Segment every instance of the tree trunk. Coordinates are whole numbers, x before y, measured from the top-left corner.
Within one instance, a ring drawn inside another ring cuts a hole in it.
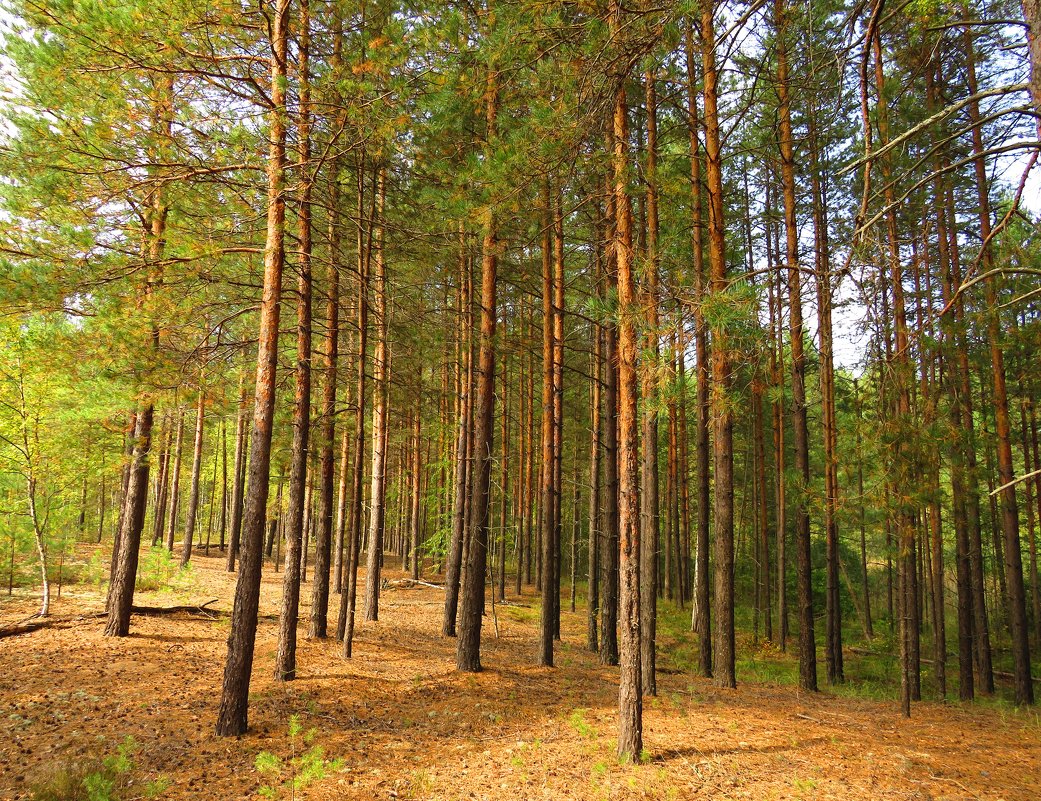
[[[590,370],[591,377],[590,406],[591,430],[589,480],[587,593],[587,648],[595,653],[598,649],[598,631],[600,563],[601,521],[601,449],[602,421],[601,394],[603,366],[602,350],[603,334],[601,326],[595,322],[590,325],[593,342]],[[601,249],[598,241],[595,246],[594,295],[600,295]]]
[[[699,666],[703,676],[712,677],[712,649],[709,577],[710,515],[710,472],[709,449],[710,404],[709,393],[709,333],[702,307],[708,293],[708,284],[704,261],[701,156],[698,134],[701,126],[698,115],[693,38],[694,23],[692,19],[686,30],[687,101],[690,123],[692,216],[695,296],[697,301],[694,305],[696,392],[696,436],[697,528],[695,554],[692,624],[699,637]]]
[[[261,308],[253,432],[249,468],[249,481],[243,516],[242,559],[236,589],[216,733],[220,736],[242,735],[248,729],[248,697],[257,623],[262,559],[261,547],[269,484],[270,452],[274,407],[281,286],[284,258],[285,197],[285,82],[290,0],[276,0],[271,28],[271,123],[269,133],[267,238],[265,248],[265,265]]]
[[[495,341],[497,314],[498,231],[495,210],[489,205],[484,211],[482,254],[481,309],[478,380],[474,434],[474,461],[470,515],[470,532],[465,575],[462,592],[457,649],[457,669],[466,672],[481,671],[480,638],[486,580],[489,507],[489,490],[493,448],[495,391]],[[486,134],[485,155],[489,157],[497,137],[496,127],[499,95],[498,75],[493,66],[488,66],[485,88]],[[489,25],[494,26],[494,14],[489,8],[487,15]]]
[[[770,562],[768,513],[767,506],[766,454],[763,416],[763,400],[762,383],[760,379],[758,391],[753,394],[753,436],[754,460],[756,468],[757,500],[757,530],[759,587],[758,591],[763,619],[765,641],[772,641]]]
[[[714,592],[716,624],[713,640],[713,658],[712,671],[716,687],[735,687],[734,567],[733,413],[730,404],[731,374],[729,333],[722,324],[712,325],[711,377],[714,389],[710,402],[713,428],[714,493],[714,543],[715,559]],[[704,74],[705,141],[707,189],[709,204],[709,229],[710,295],[723,303],[728,287],[725,240],[724,204],[719,122],[717,106],[718,98],[714,18],[715,4],[710,2],[703,4],[701,15],[701,46]]]
[[[683,308],[677,309],[677,371],[679,391],[679,400],[677,408],[678,428],[678,473],[677,480],[680,532],[680,545],[677,563],[680,578],[679,597],[681,609],[687,600],[691,600],[691,548],[690,531],[689,466],[689,449],[687,415],[687,373],[686,364],[687,334]]]
[[[128,636],[138,562],[141,535],[144,527],[149,478],[149,456],[154,417],[154,404],[147,397],[138,413],[127,446],[132,449],[131,461],[127,467],[125,489],[115,548],[108,598],[106,636]],[[151,193],[151,203],[147,213],[146,250],[142,255],[149,264],[149,272],[143,292],[142,304],[147,310],[149,300],[162,276],[161,260],[164,252],[166,224],[169,209],[161,183]],[[156,164],[165,161],[163,144],[171,139],[173,120],[173,76],[167,75],[159,81],[159,92],[152,109],[152,123],[156,137],[156,150],[152,155]],[[159,327],[152,320],[150,328],[150,338],[153,351],[157,351],[160,343]],[[32,504],[33,523],[39,545],[41,527],[35,517],[35,504]],[[43,613],[46,613],[46,587]]]
[[[119,501],[120,509],[114,532],[112,554],[110,561],[109,586],[106,608],[110,605],[114,577],[119,559],[120,539],[127,510],[128,494],[132,461],[134,453],[134,438],[136,430],[138,413],[134,411],[128,415],[127,425],[123,434],[123,462],[121,468],[121,495]]]
[[[527,401],[526,384],[527,380],[526,359],[521,355],[519,370],[518,404],[519,408],[517,418],[518,476],[514,486],[513,513],[515,568],[514,591],[517,596],[521,596],[523,577],[523,566],[526,550],[524,541],[526,513],[525,505],[526,493],[525,476],[528,448],[525,425]],[[530,358],[530,352],[526,318],[521,305],[520,310],[520,321],[522,346]]]
[[[647,128],[645,173],[647,229],[645,292],[642,302],[648,339],[643,355],[650,363],[644,365],[641,385],[643,446],[640,485],[640,549],[639,554],[641,678],[643,695],[657,695],[655,645],[657,620],[656,611],[660,538],[658,455],[658,391],[656,377],[658,353],[658,281],[659,259],[658,253],[657,120],[656,71],[652,69],[645,73],[646,124]]]
[[[171,433],[169,422],[169,414],[164,414],[160,428],[162,432],[163,442],[160,454],[158,468],[156,501],[154,509],[152,547],[157,546],[162,540],[164,529],[166,507],[169,494],[170,455]]]
[[[671,601],[676,596],[674,576],[679,575],[673,562],[677,549],[673,546],[675,529],[678,525],[676,481],[678,470],[678,431],[677,406],[674,399],[670,397],[666,405],[667,409],[666,464],[664,572],[662,587],[663,597]],[[669,337],[670,368],[674,368],[678,345],[674,334]]]
[[[555,412],[554,391],[555,369],[554,347],[555,339],[555,314],[553,304],[553,269],[552,244],[553,231],[551,214],[549,181],[544,179],[541,190],[542,218],[542,235],[541,239],[543,323],[542,372],[543,383],[542,396],[541,449],[543,466],[551,468],[542,470],[540,493],[541,524],[540,531],[540,544],[542,556],[541,587],[541,613],[539,627],[539,652],[538,665],[553,666],[553,636],[555,632],[554,603],[554,512],[555,436]]]
[[[601,541],[600,649],[599,660],[602,665],[618,665],[619,539],[619,525],[618,392],[617,322],[611,319],[605,327],[605,363],[606,377],[604,398],[605,412],[604,455],[605,469],[603,506],[604,510],[604,535]],[[611,176],[607,177],[607,225],[605,242],[608,248],[607,281],[607,296],[614,294],[617,285],[616,222],[616,203]],[[613,126],[609,126],[607,153],[613,153]]]
[[[1030,553],[1031,563],[1030,573],[1031,579],[1035,645],[1041,650],[1041,583],[1039,575],[1036,538],[1032,532]],[[1029,472],[1038,470],[1041,463],[1041,449],[1039,445],[1038,428],[1035,401],[1030,399],[1025,401],[1029,409],[1030,441],[1032,458]],[[1035,476],[1033,483],[1034,498],[1036,505],[1036,519],[1037,525],[1041,526],[1041,477]]]
[[[104,531],[107,497],[106,467],[105,464],[105,452],[102,450],[101,474],[99,491],[98,496],[98,521],[96,543],[100,545]]]
[[[844,670],[842,648],[842,611],[839,588],[839,538],[838,525],[839,503],[838,443],[832,319],[833,292],[837,290],[833,284],[828,213],[829,204],[820,164],[820,147],[817,132],[817,107],[812,101],[809,122],[809,140],[811,164],[811,180],[816,264],[815,264],[820,345],[820,386],[825,469],[825,490],[824,523],[826,546],[826,659],[829,684],[844,682]]]
[[[202,452],[205,417],[205,394],[201,386],[196,411],[196,427],[193,450],[193,460],[189,502],[180,564],[183,569],[190,561],[200,502],[200,483],[202,464]]]
[[[278,542],[280,547],[282,537],[285,533],[284,520],[284,516],[282,513],[282,499],[284,480],[284,468],[279,477],[274,508],[268,514],[270,521],[279,523],[277,528],[279,535]],[[266,557],[271,559],[276,540],[275,535],[276,529],[276,525],[270,525],[268,531],[264,551]],[[279,554],[276,554],[275,565],[277,571],[279,559],[278,558]]]
[[[348,504],[348,491],[350,467],[350,452],[351,430],[345,425],[342,426],[337,494],[336,531],[333,549],[334,555],[334,575],[333,588],[336,594],[342,594],[344,585],[344,569],[345,559],[347,518],[349,513]],[[345,406],[350,407],[349,391],[345,400]],[[342,635],[337,627],[337,640]]]
[[[816,651],[814,629],[809,504],[810,479],[809,448],[805,384],[805,365],[801,283],[801,267],[798,260],[798,230],[796,216],[795,173],[792,126],[789,102],[789,85],[786,38],[788,29],[784,0],[774,0],[775,25],[778,37],[777,56],[777,80],[779,129],[789,300],[790,345],[792,356],[792,421],[794,437],[796,475],[799,482],[795,492],[796,550],[800,625],[799,640],[800,688],[809,691],[817,691]]]
[[[218,524],[219,528],[219,550],[224,551],[227,543],[227,517],[229,501],[228,492],[228,474],[227,429],[226,422],[222,419],[221,424],[221,494],[219,518]]]
[[[508,517],[509,493],[509,422],[511,414],[507,354],[504,352],[502,360],[502,372],[501,394],[503,410],[501,416],[500,487],[500,513],[498,541],[498,563],[495,592],[500,601],[505,601],[506,543],[509,522]]]
[[[771,382],[775,397],[772,406],[772,419],[775,479],[774,486],[777,602],[778,608],[778,639],[780,650],[786,653],[789,630],[787,579],[787,516],[785,422],[785,402],[783,328],[783,270],[777,228],[771,225],[769,219],[772,208],[772,185],[768,182],[766,192],[768,262],[771,256],[776,259],[776,267],[769,279],[770,322],[772,339],[770,357]]]
[[[535,375],[534,354],[529,346],[528,353],[526,418],[523,422],[528,444],[525,471],[524,524],[524,583],[530,586],[532,582],[532,566],[536,549],[534,545],[534,506],[536,482],[535,459]],[[534,329],[534,304],[528,304],[527,328],[529,341]]]
[[[325,343],[321,364],[323,387],[320,449],[319,549],[323,553],[328,551],[333,564],[329,576],[324,578],[325,590],[322,596],[322,612],[320,621],[314,620],[316,610],[312,610],[313,625],[327,634],[329,595],[330,588],[337,594],[341,593],[342,571],[343,530],[339,523],[343,516],[340,509],[334,536],[333,508],[339,489],[335,483],[337,396],[337,368],[339,352],[340,320],[340,263],[341,253],[340,186],[339,179],[343,160],[334,157],[328,177],[329,207],[328,238],[329,256]],[[343,26],[337,13],[333,21],[333,51],[330,63],[330,71],[336,76],[342,67]]]
[[[243,502],[245,491],[245,470],[247,459],[247,438],[246,433],[247,403],[246,372],[244,369],[240,377],[240,385],[236,431],[234,466],[234,480],[231,503],[231,524],[230,537],[227,555],[227,572],[233,572],[240,548]]]
[[[466,501],[469,484],[468,454],[470,450],[470,439],[473,433],[470,426],[472,399],[472,363],[473,359],[470,284],[468,273],[470,269],[467,253],[465,232],[460,225],[459,238],[459,324],[460,360],[457,384],[459,388],[457,407],[459,423],[455,453],[454,498],[452,517],[452,532],[446,569],[446,597],[442,627],[442,636],[456,636],[456,628],[463,548],[466,526]]]
[[[359,221],[357,232],[358,286],[356,412],[354,435],[353,463],[351,473],[352,486],[346,584],[346,593],[342,593],[336,637],[344,642],[344,658],[350,658],[352,653],[357,595],[357,580],[363,520],[363,493],[364,473],[366,368],[368,329],[368,304],[369,258],[373,227],[373,214],[366,214],[365,201],[365,151],[359,155],[357,166],[357,210]]]
[[[950,468],[952,519],[955,535],[959,670],[959,696],[962,701],[971,700],[975,694],[973,670],[973,600],[972,596],[966,478],[966,437],[963,404],[957,383],[958,361],[957,353],[959,333],[956,329],[961,297],[955,301],[953,293],[954,283],[945,200],[945,178],[938,171],[950,160],[945,148],[937,152],[935,159],[938,174],[934,184],[933,206],[936,220],[937,274],[942,282],[944,304],[953,310],[941,317],[941,363],[947,368],[941,371],[942,380],[948,399],[951,447]],[[934,59],[930,67],[936,74],[935,82],[928,80],[930,111],[939,106],[939,86],[943,80],[938,59]]]
[[[165,540],[165,546],[168,552],[172,553],[174,544],[180,497],[180,480],[183,445],[184,420],[185,414],[183,407],[179,407],[177,412],[178,418],[175,439],[175,449],[171,490],[171,495]]]
[[[619,759],[637,762],[642,753],[641,632],[639,466],[638,415],[637,408],[638,386],[637,360],[639,341],[636,326],[639,304],[635,288],[631,198],[629,192],[629,129],[626,90],[628,66],[619,66],[614,77],[612,176],[616,215],[614,243],[618,288],[618,432],[619,606],[619,722],[618,753]],[[612,0],[609,8],[612,38],[619,38],[624,13],[617,0]]]
[[[553,242],[554,281],[553,288],[553,467],[553,524],[552,528],[553,542],[553,586],[552,590],[553,612],[553,630],[555,639],[560,640],[560,612],[562,551],[563,411],[564,332],[563,328],[564,306],[564,250],[562,197],[559,185],[555,194],[553,218],[554,233]]]
[[[334,574],[332,569],[333,553],[333,522],[336,427],[336,396],[339,326],[339,210],[338,161],[334,160],[329,202],[332,211],[328,227],[330,258],[328,273],[328,296],[326,308],[326,330],[319,368],[322,381],[322,407],[319,443],[319,497],[317,509],[315,556],[310,635],[317,638],[328,637],[328,614],[331,583],[339,592],[342,579],[342,533],[338,536],[336,562],[340,569]],[[338,55],[342,40],[342,30],[337,19],[334,46],[333,68],[338,67]]]
[[[372,464],[370,498],[371,506],[366,569],[365,621],[378,621],[380,580],[380,571],[382,560],[385,517],[387,424],[389,399],[389,366],[386,269],[384,248],[385,169],[381,166],[377,172],[375,229],[374,236],[376,341],[373,375],[374,403],[372,433]]]
[[[980,503],[978,491],[979,480],[972,392],[963,295],[959,292],[962,278],[953,188],[953,182],[946,182],[946,217],[950,222],[948,228],[951,275],[946,279],[948,284],[946,302],[953,302],[953,321],[955,365],[951,392],[957,393],[959,416],[956,441],[964,464],[964,490],[970,587],[976,685],[982,693],[991,694],[995,691],[985,592],[985,569],[983,560]]]
[[[992,277],[985,282],[987,330],[992,381],[999,480],[1001,484],[1001,528],[1002,532],[1014,679],[1015,704],[1033,704],[1033,693],[1018,511],[1011,440],[1011,427],[1009,413],[997,286],[997,279]],[[990,274],[994,267],[994,257],[989,241],[991,237],[991,223],[986,168],[978,102],[969,103],[977,194],[979,202],[980,235],[983,242],[982,262],[983,274]],[[971,95],[976,94],[977,86],[971,30],[965,30],[968,88]],[[1031,56],[1035,60],[1032,66],[1032,92],[1041,92],[1037,82],[1041,73],[1041,65],[1036,60],[1039,52],[1038,31],[1031,30]],[[1024,11],[1034,15],[1027,21],[1034,25],[1041,21],[1037,8],[1030,9],[1036,0],[1024,0]],[[1041,103],[1041,94],[1034,94],[1034,104]],[[1036,125],[1041,133],[1041,119]]]
[[[1025,20],[1028,26],[1027,36],[1030,65],[1030,91],[1034,112],[1038,116],[1035,125],[1041,135],[1041,0],[1022,0],[1022,7]]]
[[[310,433],[312,330],[311,205],[310,152],[310,97],[309,64],[310,30],[309,0],[299,0],[300,20],[298,69],[300,77],[300,101],[297,123],[300,152],[300,195],[298,220],[300,243],[297,290],[297,347],[295,373],[295,387],[289,504],[285,531],[286,555],[274,676],[276,680],[285,681],[296,679],[296,654],[301,578],[302,542],[304,538],[307,468]]]
[[[411,573],[413,580],[419,580],[422,572],[422,554],[421,550],[422,522],[420,517],[422,486],[421,423],[421,415],[417,409],[415,413],[413,436],[414,440],[414,448],[412,466],[411,523],[412,567]]]
[[[904,299],[903,276],[897,237],[897,223],[888,157],[882,159],[882,175],[885,187],[884,198],[888,210],[886,217],[889,281],[893,294],[893,317],[895,337],[895,350],[891,358],[894,403],[891,409],[897,431],[893,448],[892,495],[897,498],[894,522],[898,552],[898,604],[899,624],[898,631],[901,668],[901,705],[904,716],[910,717],[910,705],[916,684],[913,654],[915,646],[911,641],[916,634],[917,602],[914,591],[915,575],[913,510],[903,498],[901,488],[911,486],[910,457],[907,439],[910,435],[911,419],[909,380],[908,334]],[[874,42],[876,81],[878,92],[877,109],[880,147],[888,145],[888,112],[884,89],[884,74],[880,42],[877,34]]]
[[[1037,543],[1037,520],[1035,516],[1036,478],[1024,481],[1025,504],[1027,509],[1028,550],[1029,558],[1029,579],[1031,591],[1031,607],[1035,645],[1041,648],[1041,594],[1039,590]],[[1021,446],[1024,459],[1024,475],[1028,475],[1037,470],[1037,463],[1032,454],[1030,446],[1030,430],[1026,409],[1033,406],[1031,400],[1024,395],[1020,401]]]
[[[115,570],[111,580],[108,601],[108,616],[105,632],[105,636],[128,636],[140,546],[140,538],[143,527],[147,495],[149,464],[148,459],[154,412],[152,405],[146,405],[136,416],[136,426],[133,437],[133,457],[130,467],[123,518],[120,523],[119,546],[115,561]]]
[[[873,639],[873,635],[866,537],[866,504],[864,484],[862,423],[863,415],[858,382],[855,378],[853,382],[855,415],[856,415],[855,432],[857,468],[857,488],[860,541],[860,561],[862,577],[862,596],[865,637],[869,640]]]

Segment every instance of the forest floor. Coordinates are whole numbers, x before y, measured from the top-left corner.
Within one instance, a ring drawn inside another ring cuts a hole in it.
[[[498,606],[485,620],[481,674],[455,672],[455,641],[440,637],[443,590],[393,585],[402,575],[388,568],[378,623],[359,623],[353,660],[343,660],[339,643],[305,639],[310,590],[304,590],[297,681],[277,684],[272,677],[282,576],[265,569],[251,696],[249,734],[224,740],[213,735],[229,628],[227,614],[212,620],[195,615],[134,616],[129,639],[103,638],[103,619],[84,616],[102,609],[103,597],[87,584],[67,587],[51,612],[66,623],[0,640],[0,798],[29,798],[114,754],[129,735],[135,744],[117,770],[125,789],[113,798],[146,798],[236,799],[257,797],[262,786],[287,781],[294,769],[285,766],[279,780],[256,770],[257,755],[265,751],[287,760],[315,744],[339,761],[294,796],[301,799],[786,799],[1041,799],[1041,722],[1035,710],[1017,711],[998,704],[919,703],[909,721],[901,718],[895,701],[798,692],[793,686],[741,681],[737,690],[722,690],[678,667],[689,644],[669,640],[660,645],[659,696],[644,702],[645,764],[621,765],[615,757],[617,674],[585,649],[585,616],[564,611],[556,669],[534,666],[538,606],[530,594]],[[137,604],[163,606],[219,599],[211,608],[230,611],[235,578],[223,570],[223,556],[196,554],[190,580],[176,592],[138,592]],[[17,596],[0,604],[0,626],[32,615],[37,601]],[[295,715],[309,738],[289,736],[290,717]],[[292,797],[287,785],[276,789],[280,797]]]

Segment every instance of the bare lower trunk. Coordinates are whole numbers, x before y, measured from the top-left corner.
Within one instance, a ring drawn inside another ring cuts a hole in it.
[[[542,201],[543,221],[541,248],[542,254],[543,343],[542,350],[542,374],[543,378],[541,436],[541,457],[544,468],[542,475],[540,490],[541,525],[539,535],[542,558],[541,587],[542,594],[539,630],[539,646],[538,665],[553,666],[554,604],[554,574],[554,492],[555,437],[554,398],[554,329],[552,236],[550,198],[548,179],[543,182],[541,197]]]
[[[369,247],[372,237],[371,214],[367,227],[365,223],[365,162],[364,152],[358,157],[357,172],[357,211],[359,219],[357,234],[358,279],[357,338],[356,409],[353,460],[351,473],[352,489],[349,523],[346,587],[342,594],[336,637],[344,642],[344,658],[350,658],[352,653],[357,595],[357,578],[363,521],[363,490],[364,476],[366,367],[368,332],[368,315]]]
[[[157,488],[152,525],[153,534],[152,547],[158,546],[162,540],[164,528],[166,506],[169,493],[170,454],[171,436],[168,414],[164,414],[160,429],[163,433],[163,441],[158,464],[158,474],[156,480]]]
[[[600,561],[601,521],[600,505],[601,485],[601,440],[602,412],[601,405],[602,343],[603,337],[601,327],[595,323],[591,326],[593,341],[591,368],[591,396],[590,401],[591,431],[589,481],[587,591],[587,648],[595,653],[598,649],[598,632]],[[596,249],[596,291],[599,295],[600,266],[600,248]]]
[[[181,463],[183,451],[184,409],[180,407],[177,412],[178,418],[175,441],[175,449],[169,510],[165,539],[166,550],[172,553],[174,545],[180,498],[180,483]]]
[[[470,268],[466,250],[466,234],[460,228],[459,239],[459,281],[460,343],[457,411],[458,415],[458,431],[455,451],[454,500],[452,510],[452,531],[446,568],[446,597],[442,627],[442,636],[455,636],[464,538],[467,524],[465,514],[470,472],[467,458],[472,430],[470,426],[472,397],[472,363],[473,353],[471,343],[472,328],[469,272]]]
[[[134,448],[127,491],[127,496],[119,539],[119,550],[117,554],[108,602],[108,618],[105,630],[106,636],[128,636],[139,553],[141,532],[143,528],[147,493],[149,465],[148,460],[154,410],[150,405],[143,408],[138,414],[133,440]]]
[[[365,605],[365,621],[378,621],[380,578],[384,538],[385,508],[387,427],[389,396],[389,368],[386,266],[384,252],[384,233],[383,218],[385,202],[385,171],[381,167],[378,173],[376,191],[377,202],[374,234],[376,343],[373,373],[374,391],[374,403],[372,433],[373,444],[370,500],[371,506],[368,542]]]
[[[245,484],[245,469],[247,458],[247,444],[246,427],[247,411],[246,374],[243,370],[240,385],[235,446],[233,487],[231,502],[231,525],[227,556],[227,571],[233,572],[240,548],[242,515]]]
[[[411,520],[411,548],[412,552],[411,573],[413,579],[417,580],[421,577],[423,558],[421,550],[422,532],[422,522],[420,518],[422,483],[421,427],[421,416],[417,408],[415,415],[413,436],[414,440],[414,447],[412,467]]]
[[[201,464],[205,416],[205,394],[200,386],[196,412],[196,427],[193,450],[193,464],[186,523],[183,541],[183,547],[180,564],[183,569],[190,561],[197,522],[200,497]]]
[[[605,412],[604,457],[605,471],[603,492],[604,532],[601,542],[600,648],[598,657],[601,664],[618,665],[619,531],[618,494],[619,490],[618,433],[618,380],[617,325],[612,321],[605,326],[605,366],[606,375],[604,399]],[[611,295],[617,284],[617,261],[614,244],[615,236],[616,205],[610,180],[608,180],[608,204],[606,241],[608,248],[607,276],[608,280],[607,294]]]

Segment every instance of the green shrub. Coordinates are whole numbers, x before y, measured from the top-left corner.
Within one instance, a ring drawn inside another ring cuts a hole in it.
[[[100,763],[96,761],[60,764],[43,780],[30,788],[30,797],[35,801],[128,801],[140,798],[153,799],[158,797],[168,789],[170,781],[161,776],[145,785],[143,795],[139,786],[135,786],[133,773],[134,769],[133,755],[140,749],[133,737],[129,736],[117,748],[116,753],[104,758]]]
[[[138,568],[135,588],[139,591],[156,591],[160,590],[181,591],[188,591],[194,588],[196,582],[194,572],[190,563],[182,569],[180,565],[180,559],[164,547],[155,546],[142,553]]]
[[[262,786],[258,792],[266,798],[277,799],[287,791],[290,797],[295,797],[296,792],[342,768],[343,759],[326,759],[324,749],[319,745],[313,744],[318,731],[313,728],[303,732],[299,716],[294,714],[290,719],[288,729],[290,753],[288,760],[266,751],[258,753],[255,760],[255,767],[258,772],[272,778],[272,784]],[[298,757],[297,752],[302,747],[307,747]]]

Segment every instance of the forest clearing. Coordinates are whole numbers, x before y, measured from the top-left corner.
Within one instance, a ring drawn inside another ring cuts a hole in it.
[[[645,763],[621,765],[616,757],[617,675],[582,646],[585,622],[582,614],[563,613],[561,652],[556,669],[536,667],[536,599],[528,594],[496,607],[499,636],[485,642],[486,670],[475,675],[455,671],[453,644],[439,635],[443,590],[401,581],[406,575],[390,570],[381,621],[359,626],[353,659],[344,661],[337,642],[301,640],[298,680],[285,684],[273,680],[281,576],[269,572],[263,583],[249,735],[218,739],[212,729],[228,618],[186,614],[136,619],[134,636],[118,642],[102,637],[102,620],[83,620],[0,641],[0,707],[9,711],[0,722],[0,798],[24,798],[64,771],[88,770],[131,735],[138,746],[127,778],[137,786],[123,798],[143,797],[143,785],[163,777],[169,786],[158,798],[224,799],[254,797],[272,778],[254,769],[258,752],[290,755],[289,719],[295,714],[338,766],[297,793],[300,799],[691,799],[998,799],[1032,801],[1041,795],[1041,727],[1035,710],[1018,711],[1009,705],[920,704],[908,722],[891,699],[807,693],[769,679],[770,648],[762,651],[763,669],[744,659],[737,690],[721,690],[692,674],[682,632],[670,632],[661,644],[659,696],[644,709]],[[198,558],[190,588],[139,594],[142,603],[169,606],[193,598],[219,598],[212,608],[226,612],[233,584],[219,555]],[[57,618],[98,611],[102,597],[74,584],[53,611]],[[33,607],[20,599],[0,607],[2,625]]]

